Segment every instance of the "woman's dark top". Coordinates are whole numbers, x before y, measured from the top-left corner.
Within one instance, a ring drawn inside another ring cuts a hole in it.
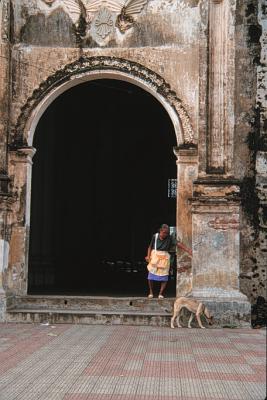
[[[177,241],[174,236],[170,235],[168,235],[165,239],[161,240],[159,236],[158,234],[156,250],[163,251],[171,252],[176,251],[176,245]],[[156,235],[155,233],[152,237],[152,239],[149,246],[150,246],[153,251],[155,248],[155,239]]]

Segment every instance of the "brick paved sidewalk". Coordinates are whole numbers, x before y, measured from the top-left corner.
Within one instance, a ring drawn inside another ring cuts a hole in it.
[[[263,400],[266,394],[265,381],[265,330],[195,329],[178,329],[132,326],[113,326],[59,325],[53,326],[22,324],[0,324],[0,400],[145,400],[206,400],[219,399],[244,400],[248,399]]]

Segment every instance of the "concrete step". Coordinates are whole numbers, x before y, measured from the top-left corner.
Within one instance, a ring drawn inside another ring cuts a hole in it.
[[[6,318],[7,322],[20,322],[37,323],[48,322],[52,324],[61,323],[90,324],[111,324],[165,326],[169,326],[173,308],[174,298],[167,298],[159,300],[158,298],[150,299],[142,297],[107,297],[77,296],[51,296],[29,295],[27,296],[17,296],[8,302],[7,316]],[[205,304],[211,312],[214,317],[214,323],[213,328],[220,327],[250,327],[250,305],[246,302],[238,301],[235,299],[227,299],[221,300],[211,298],[205,300]],[[183,310],[181,318],[181,322],[186,325],[190,314],[187,310]],[[197,326],[195,317],[192,326]]]
[[[171,312],[175,298],[171,298],[157,299],[159,298],[150,299],[143,297],[116,297],[94,296],[73,296],[51,295],[28,295],[26,296],[16,296],[9,306],[9,310],[14,308],[27,309],[32,309],[66,310],[89,311],[100,311],[104,310],[113,312],[118,311],[129,312],[127,311],[146,312],[161,312],[165,313],[166,311]]]
[[[88,324],[95,325],[93,324],[112,325],[133,325],[156,326],[170,326],[171,313],[155,312],[121,311],[123,310],[115,311],[110,311],[106,310],[98,311],[91,311],[52,309],[25,309],[15,308],[7,312],[7,322],[26,323],[43,323],[56,324],[60,323],[81,324]]]
[[[158,298],[151,299],[140,297],[112,297],[72,296],[51,296],[29,295],[27,296],[16,296],[10,304],[8,308],[7,317],[7,322],[15,322],[40,323],[47,322],[51,324],[62,323],[89,324],[136,325],[169,326],[174,298],[167,298],[159,300]]]

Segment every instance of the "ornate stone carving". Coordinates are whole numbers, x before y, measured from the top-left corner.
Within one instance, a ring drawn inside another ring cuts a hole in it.
[[[96,33],[103,39],[112,32],[113,24],[112,15],[108,9],[106,8],[101,8],[96,17],[95,21]]]
[[[91,25],[90,33],[92,37],[98,44],[103,45],[109,40],[109,36],[114,32],[115,26],[115,20],[116,18],[113,13],[111,13],[109,9],[104,7],[98,11],[98,12],[92,22]]]
[[[23,135],[25,128],[25,124],[33,109],[37,106],[41,99],[57,86],[72,79],[77,73],[80,77],[83,73],[102,70],[107,70],[118,71],[144,82],[156,93],[160,94],[173,109],[177,115],[181,123],[183,143],[188,144],[196,145],[196,140],[189,117],[181,101],[170,87],[161,76],[147,68],[135,62],[123,59],[112,57],[100,56],[98,57],[82,57],[78,60],[66,66],[47,78],[47,80],[41,83],[38,89],[34,90],[33,94],[27,101],[18,119],[14,134],[13,146],[18,147],[22,147],[26,145],[26,141]]]
[[[138,14],[142,11],[142,10],[149,0],[71,0],[59,0],[56,5],[61,5],[68,13],[74,24],[77,26],[82,16],[87,25],[87,31],[99,45],[105,44],[105,40],[117,27],[122,34],[132,27]],[[54,0],[43,0],[47,5],[51,6],[54,2]]]
[[[182,122],[184,136],[186,139],[185,138],[185,143],[193,143],[194,141],[194,134],[191,123],[189,117],[181,103],[177,98],[175,99],[174,97],[173,102],[173,104],[179,115],[179,117]]]

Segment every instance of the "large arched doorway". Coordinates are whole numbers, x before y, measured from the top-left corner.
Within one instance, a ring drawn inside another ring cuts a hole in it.
[[[168,196],[168,179],[176,179],[176,165],[173,151],[176,141],[173,125],[166,111],[154,97],[142,89],[128,82],[109,79],[101,79],[80,84],[63,93],[48,107],[38,124],[34,137],[33,145],[37,150],[33,160],[30,245],[29,258],[29,293],[60,293],[98,295],[146,295],[146,268],[144,257],[152,234],[160,224],[167,223],[174,227],[176,219],[176,199]],[[175,283],[173,279],[169,286],[169,293],[174,294]]]

